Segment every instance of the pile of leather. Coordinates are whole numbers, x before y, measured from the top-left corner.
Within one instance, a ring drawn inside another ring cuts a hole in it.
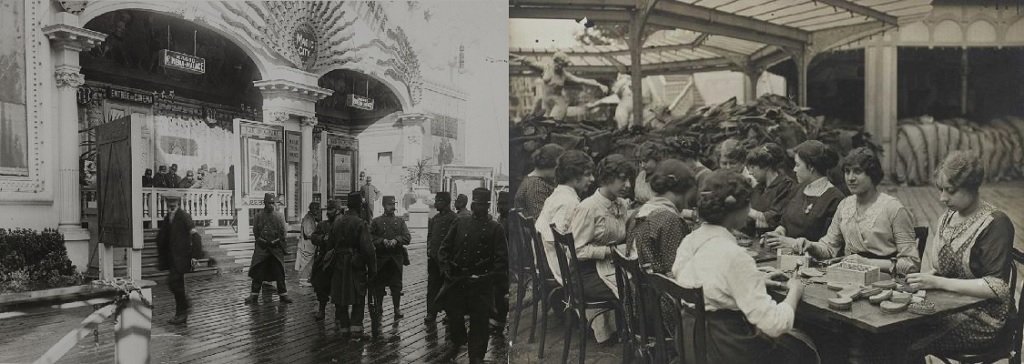
[[[684,116],[663,121],[658,128],[635,128],[628,130],[615,130],[615,120],[585,121],[578,123],[556,123],[551,120],[533,118],[510,126],[510,170],[512,178],[511,184],[514,189],[520,180],[532,169],[530,157],[535,150],[548,143],[556,143],[568,149],[583,150],[592,156],[596,162],[608,155],[616,153],[632,158],[636,147],[648,140],[661,141],[675,137],[685,137],[695,141],[702,154],[704,164],[710,167],[717,166],[717,147],[724,141],[731,138],[740,140],[740,145],[750,148],[769,142],[777,143],[789,150],[807,139],[817,139],[827,144],[836,146],[841,156],[854,147],[868,145],[880,151],[881,147],[871,141],[868,135],[855,127],[842,127],[831,121],[827,122],[823,116],[811,116],[809,108],[800,106],[786,97],[777,95],[765,95],[752,102],[740,104],[733,98],[720,104],[707,106],[693,111]]]

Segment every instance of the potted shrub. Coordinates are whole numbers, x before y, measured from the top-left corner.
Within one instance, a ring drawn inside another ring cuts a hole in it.
[[[405,173],[403,180],[407,187],[411,188],[417,200],[417,203],[421,203],[425,205],[430,205],[426,202],[430,199],[430,182],[437,178],[438,173],[434,172],[432,167],[429,163],[430,158],[418,160],[414,165],[404,167]]]

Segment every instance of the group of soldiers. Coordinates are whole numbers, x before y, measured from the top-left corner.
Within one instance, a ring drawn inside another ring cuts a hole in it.
[[[147,168],[144,173],[142,181],[143,187],[172,188],[218,189],[229,189],[228,177],[224,172],[218,172],[217,167],[209,168],[204,163],[195,174],[191,169],[187,171],[185,177],[178,177],[178,164],[171,164],[170,169],[165,165],[159,166],[158,171],[155,176],[151,168]]]

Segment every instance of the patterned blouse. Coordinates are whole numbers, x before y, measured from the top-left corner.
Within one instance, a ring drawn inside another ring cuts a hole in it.
[[[666,273],[670,271],[675,258],[676,252],[683,238],[690,233],[690,229],[679,216],[679,213],[673,203],[664,197],[655,197],[646,203],[627,225],[630,226],[626,241],[638,254],[641,266],[649,266],[649,269],[655,273]]]
[[[803,237],[811,241],[817,241],[826,235],[834,215],[840,202],[845,196],[824,177],[820,179],[810,183],[802,191],[795,193],[793,197],[782,211],[781,226],[785,228],[787,236],[797,238]],[[809,193],[808,191],[815,192],[821,193]]]
[[[526,217],[536,218],[540,213],[544,205],[546,199],[551,195],[556,185],[532,173],[525,177],[516,193],[514,200],[514,207],[524,209]]]
[[[925,252],[925,269],[933,268],[936,276],[960,279],[982,279],[997,296],[975,308],[939,319],[933,332],[915,343],[913,349],[936,354],[960,353],[979,349],[992,344],[1007,321],[1013,309],[1014,300],[1009,283],[1012,266],[1010,255],[1014,239],[1014,227],[1008,216],[984,202],[978,211],[959,224],[953,225],[950,220],[957,213],[951,210],[944,213],[939,219],[937,232]]]
[[[916,271],[920,261],[917,250],[917,241],[913,229],[912,220],[909,212],[899,200],[887,194],[880,193],[877,199],[861,213],[857,213],[857,196],[848,196],[840,202],[825,237],[820,242],[808,242],[807,250],[817,259],[827,259],[845,254],[857,254],[870,258],[879,259],[898,258],[897,264],[903,268],[902,272]]]

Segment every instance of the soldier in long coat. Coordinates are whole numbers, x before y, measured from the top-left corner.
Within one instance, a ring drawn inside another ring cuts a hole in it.
[[[440,307],[436,301],[437,296],[444,281],[438,262],[437,254],[441,245],[457,216],[451,209],[451,194],[447,192],[437,192],[434,201],[434,206],[438,212],[435,216],[431,217],[428,223],[427,252],[428,261],[427,294],[427,312],[424,321],[428,324],[434,323]]]
[[[327,220],[318,222],[313,233],[309,236],[315,248],[315,251],[311,265],[312,265],[310,280],[317,298],[319,304],[319,308],[314,317],[318,321],[324,320],[326,307],[330,300],[331,286],[331,279],[334,273],[332,265],[324,259],[333,248],[330,244],[329,237],[329,233],[335,220],[341,212],[340,206],[336,200],[331,199],[327,201],[326,208]]]
[[[369,276],[376,274],[376,260],[375,251],[370,239],[369,224],[361,218],[363,202],[361,193],[356,192],[349,194],[347,203],[348,211],[333,223],[329,236],[329,245],[333,251],[333,262],[334,272],[331,282],[331,297],[336,309],[336,324],[342,336],[362,337],[363,329],[364,305],[366,301],[366,287]]]
[[[193,271],[197,259],[203,258],[203,252],[201,239],[189,214],[179,207],[181,194],[165,193],[164,197],[169,211],[158,231],[157,239],[159,266],[160,270],[168,270],[167,284],[175,299],[176,316],[168,322],[172,324],[185,324],[191,307],[189,299],[186,293],[184,274]]]
[[[468,342],[470,363],[482,363],[486,351],[489,338],[488,331],[488,323],[494,299],[494,287],[498,282],[507,281],[507,255],[504,228],[492,218],[488,211],[490,207],[490,191],[485,188],[473,189],[472,216],[460,216],[449,231],[438,252],[439,265],[446,280],[437,299],[444,305],[447,313],[449,338],[452,342],[451,350],[447,355],[452,358],[457,355],[460,347]],[[470,329],[467,337],[464,318],[467,313],[470,317]]]
[[[383,310],[383,298],[385,294],[385,287],[390,289],[393,305],[395,320],[402,318],[400,307],[400,301],[402,294],[403,266],[408,264],[406,247],[411,241],[411,234],[403,218],[395,216],[396,205],[395,196],[384,196],[382,204],[385,212],[380,216],[373,219],[370,229],[373,244],[376,254],[378,273],[370,284],[374,299],[376,312],[371,312],[374,333],[380,330],[380,322]]]
[[[290,303],[294,301],[288,296],[285,281],[285,274],[284,265],[286,228],[285,219],[282,213],[276,210],[276,196],[271,193],[266,193],[264,199],[265,208],[254,217],[253,232],[255,239],[255,246],[248,275],[253,279],[250,296],[245,300],[245,304],[252,304],[258,301],[263,281],[273,281],[277,283],[277,289],[280,303]]]
[[[494,298],[494,303],[490,322],[492,331],[496,334],[502,334],[506,325],[509,308],[509,301],[508,296],[510,287],[510,283],[507,279],[497,282],[495,287]],[[498,193],[497,210],[499,215],[497,221],[501,227],[507,231],[508,227],[507,223],[510,210],[510,197],[508,192],[503,191]],[[505,246],[506,255],[507,257],[507,246]]]

